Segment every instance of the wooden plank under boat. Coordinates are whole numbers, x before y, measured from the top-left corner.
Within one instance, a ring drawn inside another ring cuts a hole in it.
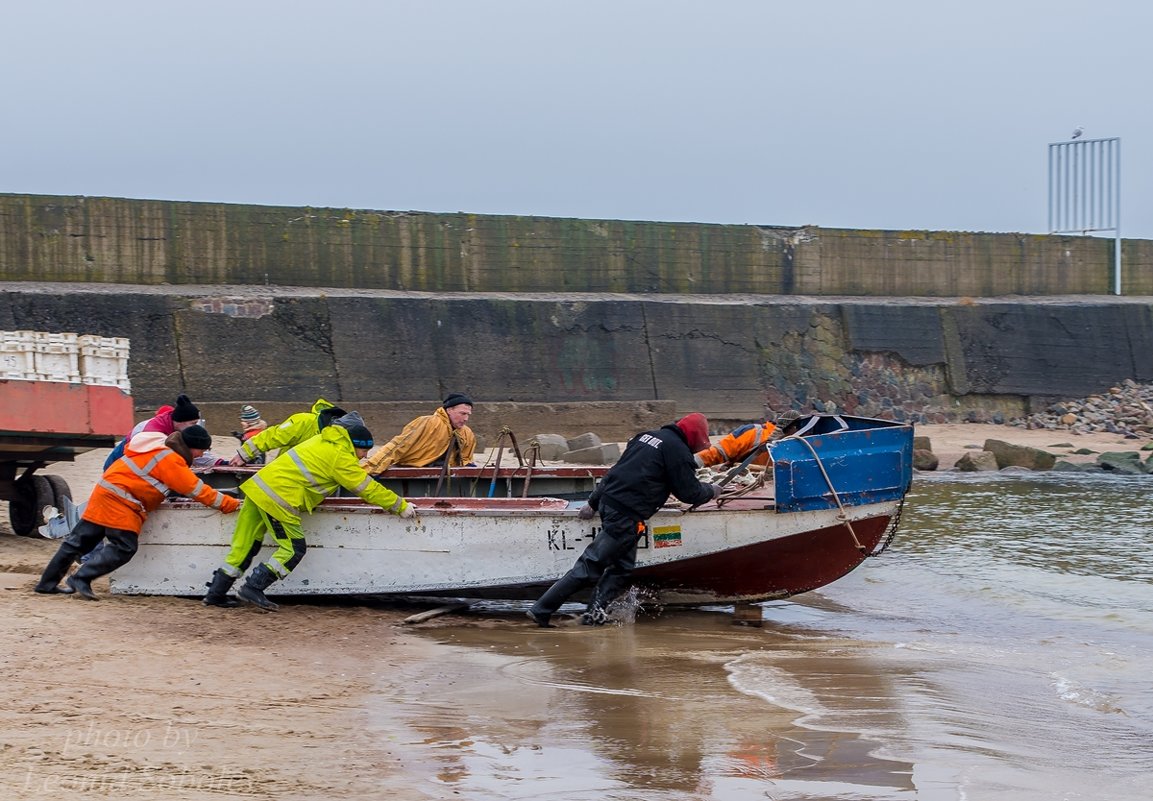
[[[639,543],[635,582],[656,593],[660,603],[693,605],[750,602],[785,597],[827,585],[885,548],[896,529],[903,500],[911,482],[912,426],[844,416],[813,417],[805,433],[772,444],[772,482],[739,491],[739,495],[693,509],[677,504],[668,505],[651,518]],[[542,497],[417,497],[418,518],[405,521],[354,498],[328,498],[305,522],[309,546],[306,558],[292,575],[273,586],[273,595],[370,594],[467,598],[533,599],[571,567],[577,555],[600,528],[597,520],[582,521],[577,515],[582,501]],[[167,503],[148,519],[136,558],[111,576],[113,593],[198,595],[227,552],[234,520],[182,499]]]

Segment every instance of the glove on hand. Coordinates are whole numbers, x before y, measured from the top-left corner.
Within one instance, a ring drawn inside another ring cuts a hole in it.
[[[417,510],[414,504],[407,502],[403,510],[399,513],[399,517],[403,519],[411,519],[417,517]]]
[[[595,511],[590,505],[586,503],[581,508],[578,513],[578,518],[582,520],[589,520],[595,515]]]
[[[723,491],[723,487],[719,484],[712,484],[711,487],[713,494],[713,499],[719,498]]]

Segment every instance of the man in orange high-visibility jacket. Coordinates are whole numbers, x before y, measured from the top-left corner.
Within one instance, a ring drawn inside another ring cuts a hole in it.
[[[93,490],[80,522],[65,538],[34,589],[40,593],[74,593],[87,600],[98,600],[91,587],[91,582],[128,563],[137,551],[139,533],[148,514],[156,509],[170,492],[183,495],[226,514],[236,512],[241,503],[205,484],[189,467],[194,459],[212,447],[211,437],[201,425],[194,425],[167,435],[161,432],[143,432],[132,437],[126,446],[124,455],[107,468]],[[106,539],[108,543],[67,579],[67,589],[58,586],[75,559]]]
[[[710,467],[741,462],[755,449],[762,446],[769,441],[777,426],[773,423],[767,421],[759,424],[747,424],[739,427],[721,438],[716,444],[697,452],[694,457],[698,467]],[[768,452],[765,448],[750,463],[764,466],[768,464]]]

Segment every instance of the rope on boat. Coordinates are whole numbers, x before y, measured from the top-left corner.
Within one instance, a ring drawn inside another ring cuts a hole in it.
[[[716,500],[716,508],[722,508],[725,502],[738,499],[760,489],[765,486],[768,476],[772,474],[771,469],[756,471],[749,468],[743,473],[737,475]]]
[[[771,474],[771,470],[767,470],[755,472],[748,469],[730,477],[730,471],[721,470],[715,467],[705,467],[697,468],[696,476],[699,481],[706,484],[715,484],[725,478],[729,478],[729,482],[715,502],[718,509],[727,501],[740,498],[764,486],[766,481],[766,476]],[[699,507],[690,507],[694,509]]]
[[[837,517],[847,528],[855,546],[861,553],[868,554],[867,550],[861,543],[853,528],[852,523],[848,518],[845,508],[820,458],[811,444],[801,436],[788,437],[803,443],[808,448],[828,485],[839,510]]]

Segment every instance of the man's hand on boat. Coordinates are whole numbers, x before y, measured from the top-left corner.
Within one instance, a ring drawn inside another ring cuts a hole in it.
[[[417,508],[411,501],[407,501],[405,506],[398,516],[403,519],[412,519],[417,517]]]
[[[595,510],[587,503],[582,506],[578,512],[578,518],[582,520],[590,520],[595,514]]]

